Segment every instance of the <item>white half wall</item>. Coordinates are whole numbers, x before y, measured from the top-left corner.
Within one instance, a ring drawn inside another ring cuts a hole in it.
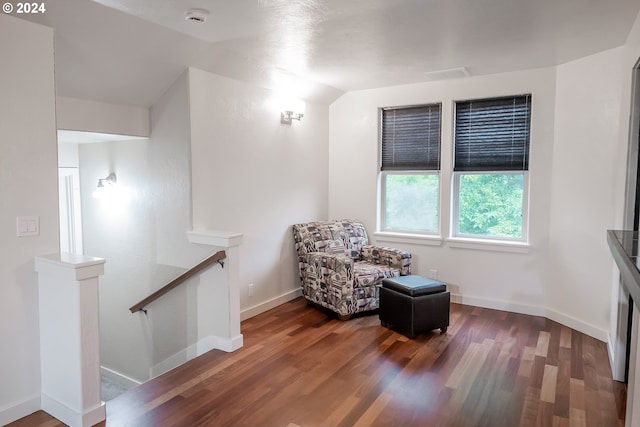
[[[0,426],[40,409],[40,371],[37,276],[34,269],[34,257],[58,251],[57,151],[56,134],[53,31],[48,28],[0,13],[0,95],[0,143],[2,147],[0,158],[0,309],[0,335],[3,339],[0,354]],[[16,216],[34,215],[39,217],[39,236],[16,237]]]
[[[190,90],[193,210],[193,229],[198,230],[232,230],[243,234],[243,242],[240,248],[240,301],[243,311],[257,312],[256,306],[270,307],[270,302],[284,295],[294,295],[299,283],[291,227],[294,223],[327,218],[328,149],[328,109],[326,105],[307,102],[304,118],[289,125],[280,124],[280,110],[273,104],[278,94],[270,90],[191,68],[189,72]],[[250,283],[254,284],[253,294],[249,296],[248,287]]]

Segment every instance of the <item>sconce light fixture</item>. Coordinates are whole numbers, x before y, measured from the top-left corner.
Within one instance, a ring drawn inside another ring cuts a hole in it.
[[[102,198],[106,192],[110,191],[115,185],[117,181],[116,174],[111,172],[106,178],[99,179],[96,190],[92,194],[94,198]]]
[[[292,121],[296,120],[300,121],[303,116],[304,118],[305,108],[306,106],[304,101],[290,98],[280,98],[279,101],[279,109],[281,112],[281,123],[291,125]]]
[[[293,119],[300,121],[300,119],[305,115],[302,113],[297,113],[293,111],[289,110],[290,111],[285,111],[281,112],[281,123],[291,125]]]

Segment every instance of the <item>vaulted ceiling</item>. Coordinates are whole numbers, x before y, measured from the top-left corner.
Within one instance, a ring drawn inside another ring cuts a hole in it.
[[[60,95],[128,105],[150,106],[189,65],[222,75],[276,89],[287,88],[306,98],[329,102],[345,91],[418,82],[466,74],[479,75],[556,65],[623,44],[640,9],[639,0],[249,0],[55,0],[45,2],[46,13],[16,16],[55,28],[57,89]],[[187,21],[184,14],[189,7],[209,10],[206,22]]]

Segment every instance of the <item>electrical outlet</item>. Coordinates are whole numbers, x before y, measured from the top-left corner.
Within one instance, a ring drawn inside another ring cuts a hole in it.
[[[438,278],[438,273],[437,269],[430,269],[429,272],[429,277],[433,280],[437,280]]]
[[[248,295],[251,296],[253,295],[254,285],[255,284],[251,283],[248,286]]]

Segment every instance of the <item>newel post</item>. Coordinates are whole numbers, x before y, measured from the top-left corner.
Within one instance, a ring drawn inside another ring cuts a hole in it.
[[[106,416],[105,405],[101,400],[99,340],[99,318],[98,277],[104,273],[104,259],[67,253],[60,253],[35,258],[35,269],[38,274],[41,375],[41,406],[43,410],[71,427],[88,427],[105,420]]]
[[[198,329],[196,351],[198,356],[212,349],[218,349],[229,352],[235,351],[243,346],[243,337],[240,331],[240,299],[239,295],[240,247],[242,240],[242,234],[233,232],[215,231],[194,231],[187,232],[187,237],[191,243],[208,245],[224,249],[226,254],[223,268],[212,268],[202,273],[197,292],[197,325]]]

